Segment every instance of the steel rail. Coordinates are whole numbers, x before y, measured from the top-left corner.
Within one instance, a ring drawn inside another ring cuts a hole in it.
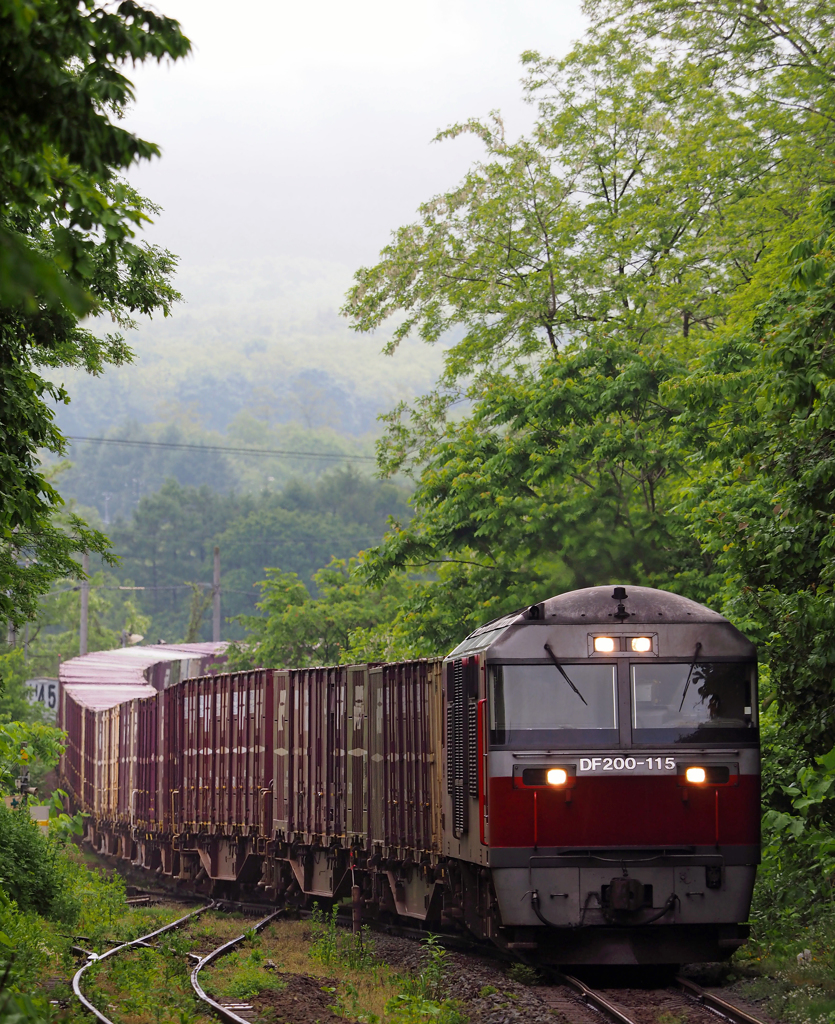
[[[561,975],[560,980],[578,994],[584,1003],[591,1006],[620,1024],[635,1024],[635,1022],[620,1009],[598,992],[590,988],[578,979],[569,975]]]
[[[735,1005],[708,991],[686,978],[678,976],[674,979],[676,987],[688,997],[702,1005],[708,1010],[732,1024],[763,1024],[763,1022]],[[592,1007],[619,1024],[636,1024],[633,1020],[622,1010],[599,992],[589,987],[575,977],[568,975],[561,975],[559,980],[578,994],[584,1003]]]
[[[249,931],[259,932],[269,923],[284,913],[283,908],[275,911],[256,923],[250,930],[226,942],[200,960],[191,972],[191,984],[194,991],[200,1000],[206,1003],[222,1019],[233,1024],[250,1024],[252,1023],[234,1013],[232,1009],[224,1006],[209,996],[201,986],[197,976],[202,969],[213,961],[229,952],[237,945],[246,939]]]
[[[763,1024],[763,1022],[749,1014],[745,1011],[708,991],[686,978],[677,975],[675,982],[678,987],[689,996],[697,1001],[713,1012],[731,1021],[735,1024]]]
[[[87,1011],[97,1018],[100,1024],[114,1024],[111,1020],[99,1011],[84,995],[81,990],[81,979],[87,969],[96,964],[129,948],[147,946],[149,941],[165,933],[181,926],[191,919],[208,910],[216,908],[215,902],[211,901],[206,905],[152,932],[131,941],[115,946],[100,955],[94,953],[90,955],[87,961],[76,973],[73,978],[72,987],[75,995]]]

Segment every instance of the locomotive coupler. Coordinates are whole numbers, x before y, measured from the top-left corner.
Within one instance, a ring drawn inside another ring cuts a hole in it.
[[[604,904],[612,911],[627,912],[634,912],[641,909],[646,903],[645,885],[637,879],[628,877],[616,877],[611,879],[609,885],[603,887],[602,895]]]

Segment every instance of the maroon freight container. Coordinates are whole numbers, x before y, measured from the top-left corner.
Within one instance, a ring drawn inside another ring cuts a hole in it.
[[[442,716],[441,663],[423,660],[369,667],[366,736],[369,760],[368,781],[368,837],[370,845],[379,845],[391,856],[399,856],[406,850],[439,853],[440,849],[441,758],[439,749],[434,749],[432,737],[439,741]]]
[[[135,802],[135,824],[141,829],[149,831],[156,816],[157,784],[157,704],[155,698],[138,701],[137,742],[137,780]]]
[[[368,831],[368,746],[366,734],[366,696],[368,688],[368,666],[351,666],[346,671],[347,681],[346,708],[348,715],[346,729],[346,836],[349,846],[356,842],[364,845]]]
[[[294,832],[306,843],[320,842],[323,838],[343,835],[345,811],[346,687],[347,668],[309,668],[294,672],[293,735],[295,739],[292,777],[295,783],[296,798]]]
[[[272,728],[273,769],[272,773],[273,787],[273,817],[272,828],[277,837],[286,840],[295,828],[295,812],[293,762],[294,734],[294,673],[287,671],[273,671]]]
[[[168,742],[174,745],[166,782],[173,796],[172,813],[174,831],[219,831],[226,834],[272,833],[273,730],[267,726],[274,722],[273,697],[273,673],[267,669],[252,672],[190,680],[168,691]]]
[[[60,666],[61,696],[58,720],[67,733],[67,749],[61,760],[61,778],[77,805],[103,820],[139,821],[140,808],[144,827],[154,831],[170,828],[172,780],[170,762],[158,760],[162,751],[172,749],[164,705],[156,695],[180,680],[197,674],[206,675],[224,658],[225,644],[206,643],[125,648],[96,652],[66,661]],[[148,697],[160,704],[155,712],[141,710],[137,697]]]

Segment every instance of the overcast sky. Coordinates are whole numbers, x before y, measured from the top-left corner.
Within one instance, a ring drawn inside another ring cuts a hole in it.
[[[157,0],[157,8],[180,21],[195,50],[190,58],[174,65],[136,69],[137,103],[129,119],[130,128],[162,146],[163,156],[130,175],[142,192],[166,208],[152,236],[177,253],[190,268],[265,255],[333,260],[353,269],[372,260],[395,227],[412,219],[419,202],[452,185],[480,152],[474,139],[430,144],[435,131],[455,121],[501,108],[512,128],[523,131],[533,115],[521,99],[519,54],[527,48],[560,55],[583,30],[577,0],[423,0],[417,3],[365,0],[289,3],[285,0],[252,0],[240,6],[219,0]]]
[[[375,415],[432,387],[442,364],[442,346],[431,349],[417,341],[404,343],[393,360],[380,354],[387,332],[359,338],[337,312],[357,268],[371,264],[396,228],[414,220],[418,204],[454,186],[483,150],[473,137],[432,144],[435,133],[453,123],[501,109],[512,136],[528,129],[535,111],[522,100],[520,53],[528,49],[563,55],[583,30],[578,0],[428,0],[410,4],[373,0],[289,4],[286,0],[252,0],[240,5],[218,0],[154,0],[158,9],[179,20],[194,46],[186,61],[128,69],[138,97],[126,125],[162,148],[162,157],[132,169],[130,178],[143,194],[165,209],[147,236],[180,256],[177,284],[185,299],[170,318],[145,321],[129,337],[137,362],[94,379],[81,372],[64,374],[74,401],[58,409],[58,421],[68,433],[97,435],[128,421],[167,422],[187,407],[207,426],[223,431],[238,413],[270,400],[276,422],[285,422],[302,382],[316,381],[330,402],[350,403],[354,433],[375,429]]]

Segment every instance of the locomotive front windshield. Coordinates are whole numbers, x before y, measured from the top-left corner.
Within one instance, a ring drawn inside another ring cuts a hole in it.
[[[753,739],[752,730],[756,727],[754,693],[754,668],[749,663],[733,662],[697,662],[672,664],[656,663],[632,664],[631,671],[633,741],[638,743],[673,742],[733,742]]]
[[[491,671],[490,716],[491,745],[508,745],[518,748],[534,748],[552,745],[590,747],[612,745],[618,738],[616,665],[594,663],[564,665],[567,680],[554,665],[512,665],[494,666]]]

